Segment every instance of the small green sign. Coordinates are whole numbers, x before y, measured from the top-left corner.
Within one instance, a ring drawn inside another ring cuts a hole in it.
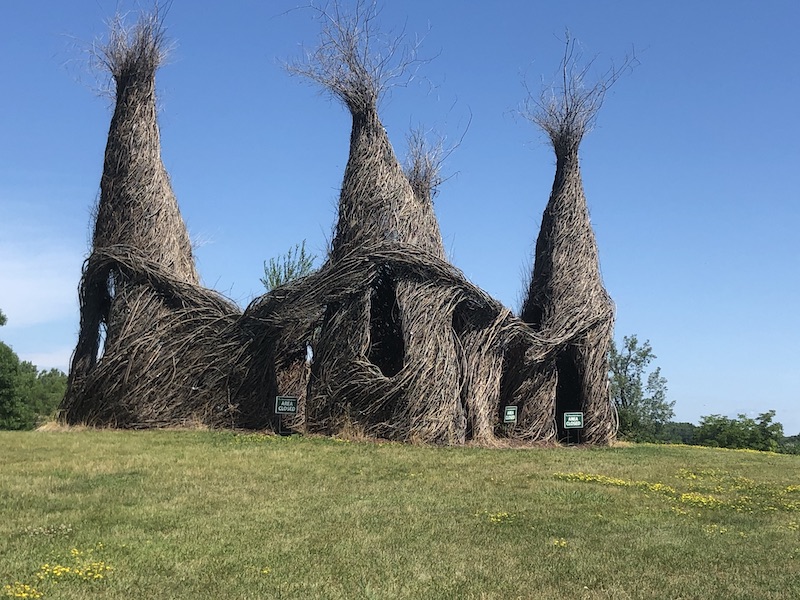
[[[517,406],[506,406],[504,409],[504,423],[517,423]]]
[[[584,427],[584,412],[564,412],[564,429],[580,428]]]
[[[282,414],[296,414],[298,410],[298,398],[289,396],[277,396],[275,406],[275,414],[281,415]]]

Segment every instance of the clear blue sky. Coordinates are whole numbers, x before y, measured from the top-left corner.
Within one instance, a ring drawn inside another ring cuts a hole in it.
[[[703,2],[684,0],[595,2],[387,0],[381,17],[384,28],[424,35],[423,55],[434,57],[411,87],[395,90],[381,112],[397,153],[403,156],[406,132],[414,125],[434,126],[454,142],[466,134],[443,168],[451,177],[443,187],[435,205],[448,253],[468,278],[507,305],[516,307],[555,169],[552,152],[534,127],[514,115],[525,94],[522,77],[534,83],[557,67],[567,27],[602,68],[634,47],[641,65],[613,88],[582,148],[582,169],[606,285],[617,306],[617,338],[633,333],[652,342],[679,420],[694,421],[709,413],[752,415],[774,408],[788,435],[800,432],[800,115],[800,54],[796,41],[800,12],[798,0]],[[174,0],[166,24],[178,47],[159,75],[163,158],[197,249],[198,267],[205,284],[244,304],[261,292],[262,263],[303,239],[321,257],[334,220],[336,199],[347,156],[350,120],[343,108],[280,69],[280,61],[297,56],[316,39],[317,26],[294,0],[218,2]],[[66,368],[78,331],[77,288],[90,237],[90,209],[96,200],[111,106],[95,94],[82,49],[105,30],[103,23],[118,7],[115,0],[9,0],[0,29],[0,306],[10,319],[0,335],[22,357],[42,367]]]

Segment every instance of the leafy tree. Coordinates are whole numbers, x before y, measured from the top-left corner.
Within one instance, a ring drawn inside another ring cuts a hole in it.
[[[0,429],[9,429],[13,430],[32,429],[41,418],[52,415],[66,391],[67,377],[64,373],[56,369],[39,372],[36,366],[27,361],[21,361],[9,346],[0,341]],[[0,323],[5,324],[5,316],[0,310]]]
[[[29,362],[20,362],[20,378],[18,384],[18,392],[24,403],[36,415],[37,420],[53,416],[66,391],[67,381],[66,374],[57,369],[39,371],[36,366]]]
[[[800,455],[800,435],[796,435],[794,436],[789,436],[782,439],[780,447],[780,451],[787,454],[796,454]]]
[[[264,277],[260,280],[268,292],[291,281],[307,275],[314,271],[314,262],[317,256],[306,253],[305,240],[300,244],[296,245],[285,254],[276,259],[276,257],[264,262]]]
[[[776,414],[775,410],[771,410],[759,415],[755,420],[739,413],[738,418],[734,419],[715,414],[702,417],[699,427],[695,430],[695,443],[701,445],[738,449],[751,449],[776,452],[780,450],[783,439],[783,428],[781,424],[773,421]]]
[[[622,438],[634,441],[655,441],[659,439],[664,427],[674,415],[674,401],[670,402],[666,399],[667,383],[658,366],[648,374],[645,382],[645,375],[647,368],[656,357],[653,353],[649,341],[640,344],[636,335],[623,337],[622,349],[618,349],[613,340],[609,354],[610,384],[612,398],[618,411],[620,422],[619,432]]]
[[[10,347],[4,343],[0,341],[0,429],[16,429],[25,428],[29,419],[24,407],[17,394],[17,383],[19,372],[19,359]],[[8,322],[5,315],[0,309],[0,327]]]
[[[21,361],[9,346],[0,341],[0,429],[20,430],[34,428],[37,422],[54,414],[66,390],[67,375],[56,369],[39,372],[36,366],[27,361]]]
[[[16,430],[33,428],[36,418],[32,408],[27,405],[20,393],[20,381],[25,378],[21,375],[20,362],[17,356],[9,346],[4,343],[0,342],[0,429],[7,429]]]
[[[692,423],[686,422],[675,422],[671,421],[664,424],[663,428],[658,436],[657,441],[676,444],[694,444],[695,433],[697,426]]]

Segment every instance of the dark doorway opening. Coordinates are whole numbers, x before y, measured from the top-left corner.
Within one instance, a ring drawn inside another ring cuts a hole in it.
[[[557,377],[556,404],[556,414],[558,438],[560,442],[571,443],[580,443],[582,439],[582,429],[565,429],[564,424],[564,412],[582,412],[581,391],[581,378],[576,362],[576,350],[570,346],[556,360]]]
[[[405,348],[402,331],[402,324],[397,303],[396,288],[390,274],[382,268],[371,294],[370,307],[370,343],[368,359],[371,363],[378,367],[384,376],[393,377],[403,368]]]

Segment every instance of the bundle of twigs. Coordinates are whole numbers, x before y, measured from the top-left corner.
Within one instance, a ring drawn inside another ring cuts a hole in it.
[[[257,354],[251,347],[252,334],[242,322],[240,309],[226,299],[197,285],[180,281],[160,265],[146,259],[129,246],[113,246],[94,251],[85,265],[81,290],[81,332],[70,376],[70,387],[63,409],[67,421],[135,428],[201,424],[218,427],[261,426],[266,425],[263,397],[251,400],[250,405],[241,401],[260,384],[250,381]],[[91,360],[99,350],[96,332],[104,319],[110,322],[102,353],[96,362]],[[126,282],[110,294],[106,284],[111,276]],[[271,354],[263,363],[271,365]]]

